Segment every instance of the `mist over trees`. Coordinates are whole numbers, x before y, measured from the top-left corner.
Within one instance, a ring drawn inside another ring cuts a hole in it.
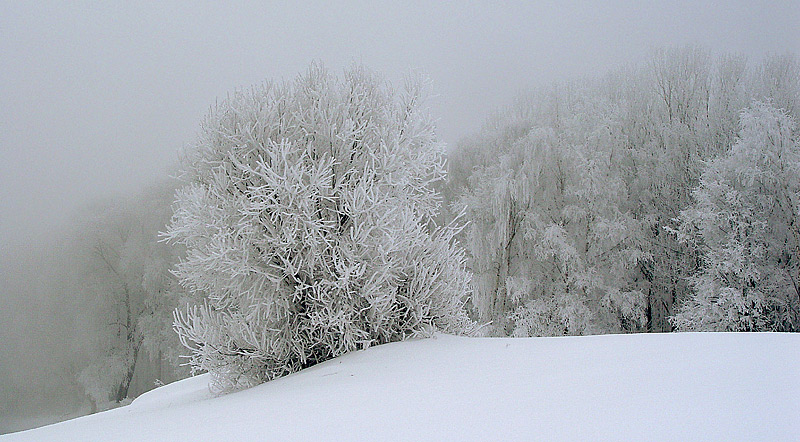
[[[158,233],[164,229],[170,217],[174,186],[152,188],[131,200],[95,205],[84,214],[85,223],[75,233],[78,239],[71,250],[72,266],[83,282],[83,305],[79,310],[81,326],[76,331],[87,335],[77,337],[76,341],[88,346],[89,364],[80,371],[77,379],[95,405],[104,406],[109,402],[119,403],[128,398],[130,386],[140,360],[140,351],[146,349],[149,358],[156,361],[161,369],[162,363],[168,361],[167,370],[171,371],[177,359],[178,341],[170,331],[172,312],[179,304],[179,299],[184,296],[170,270],[177,261],[179,248],[170,247],[159,240]]]
[[[153,186],[139,194],[97,202],[75,213],[69,225],[47,236],[47,241],[8,254],[3,263],[3,292],[11,302],[2,309],[2,332],[0,386],[4,415],[21,414],[28,410],[67,416],[112,407],[155,386],[156,381],[168,382],[185,376],[189,371],[177,364],[180,344],[171,327],[173,309],[187,301],[169,271],[176,263],[180,250],[159,241],[158,232],[164,229],[171,215],[171,205],[175,189],[171,182]]]

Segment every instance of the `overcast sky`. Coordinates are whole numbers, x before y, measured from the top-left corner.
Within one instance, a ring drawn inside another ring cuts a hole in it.
[[[622,1],[595,3],[539,2],[454,2],[431,7],[425,2],[325,2],[297,5],[292,2],[263,5],[229,2],[189,3],[0,1],[0,247],[22,243],[63,221],[76,207],[95,197],[132,191],[167,174],[168,166],[175,163],[179,147],[191,142],[200,119],[215,99],[234,89],[270,78],[290,78],[318,59],[336,71],[358,61],[396,81],[411,69],[422,70],[432,78],[437,96],[433,109],[439,120],[440,136],[449,144],[475,131],[489,112],[508,103],[520,91],[559,79],[604,72],[618,65],[643,59],[654,47],[698,43],[715,52],[733,51],[758,59],[768,52],[800,52],[800,1],[781,2],[678,2]]]

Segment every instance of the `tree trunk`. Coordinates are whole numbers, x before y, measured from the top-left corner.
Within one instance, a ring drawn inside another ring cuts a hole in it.
[[[649,288],[647,294],[646,317],[646,332],[653,332],[652,315],[652,288]]]
[[[129,389],[135,370],[138,357],[138,353],[141,345],[142,339],[141,337],[135,337],[131,336],[132,351],[132,355],[126,375],[121,382],[117,390],[115,400],[118,404],[126,398],[127,398]]]

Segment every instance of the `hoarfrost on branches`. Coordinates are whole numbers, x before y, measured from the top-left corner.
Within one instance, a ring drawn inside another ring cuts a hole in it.
[[[212,372],[212,390],[225,391],[258,384],[359,348],[429,334],[436,329],[459,334],[473,327],[462,306],[469,291],[470,274],[466,271],[464,252],[454,244],[455,224],[437,228],[433,222],[441,204],[434,184],[444,177],[443,145],[437,141],[433,125],[422,105],[425,81],[410,78],[403,93],[395,93],[380,78],[360,67],[352,68],[339,79],[316,64],[293,82],[269,83],[233,94],[215,107],[205,121],[197,144],[187,152],[186,177],[190,183],[178,192],[175,213],[167,234],[169,240],[187,245],[187,256],[175,270],[183,285],[204,299],[199,307],[176,312],[175,327],[183,343],[191,349],[192,368]]]
[[[483,321],[493,321],[492,334],[526,336],[573,335],[639,330],[644,324],[644,299],[634,280],[640,261],[647,258],[639,242],[639,226],[624,206],[627,190],[619,169],[624,152],[615,142],[614,121],[619,111],[586,88],[576,85],[574,89],[552,97],[543,97],[544,103],[527,105],[487,128],[479,142],[495,147],[495,156],[476,166],[460,202],[465,207],[469,222],[465,236],[475,277],[475,290],[472,305],[477,316]]]
[[[701,48],[688,47],[657,50],[648,63],[624,68],[599,78],[558,83],[521,96],[513,105],[488,119],[481,131],[461,143],[449,156],[450,175],[446,192],[454,201],[452,214],[465,208],[468,227],[463,234],[474,276],[475,291],[470,308],[482,322],[492,321],[495,334],[577,334],[607,331],[672,331],[670,319],[684,300],[694,295],[691,277],[703,267],[703,251],[697,241],[681,241],[673,234],[681,211],[694,204],[692,192],[699,184],[706,163],[729,150],[736,140],[740,112],[754,100],[768,101],[797,121],[800,108],[800,67],[793,56],[770,56],[757,66],[749,66],[745,57],[730,55],[715,58]],[[595,321],[586,321],[585,311],[593,312]],[[546,321],[532,327],[533,321]]]
[[[703,267],[691,280],[694,293],[672,319],[678,330],[728,331],[795,331],[800,330],[800,215],[800,148],[797,141],[796,122],[783,110],[759,102],[742,113],[739,139],[726,154],[710,162],[704,172],[699,186],[694,192],[695,204],[681,213],[681,226],[676,232],[679,240],[698,244],[703,250]]]

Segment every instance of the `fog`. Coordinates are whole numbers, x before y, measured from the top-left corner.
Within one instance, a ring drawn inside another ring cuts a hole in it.
[[[52,3],[4,2],[0,8],[0,242],[2,269],[0,292],[0,346],[9,352],[0,354],[0,384],[53,379],[46,366],[54,360],[67,360],[73,351],[65,342],[76,313],[68,287],[57,284],[69,260],[59,255],[60,232],[80,223],[79,210],[97,199],[136,194],[174,172],[180,148],[190,143],[207,108],[233,90],[269,79],[292,78],[316,59],[335,71],[360,62],[398,84],[406,72],[420,71],[432,78],[435,97],[432,106],[441,139],[453,146],[462,137],[476,132],[490,112],[510,102],[519,92],[558,80],[601,73],[618,66],[642,61],[657,47],[699,44],[713,52],[735,52],[757,61],[770,52],[800,52],[800,5],[793,0],[782,2],[653,2],[619,1],[590,4],[583,2],[517,2],[431,5],[425,2],[280,3],[265,5],[219,3],[198,5],[173,2]],[[1,400],[13,410],[12,398],[22,390],[5,388]],[[11,355],[27,355],[10,364]]]
[[[408,70],[421,70],[431,76],[438,97],[434,105],[442,139],[451,144],[476,129],[490,111],[508,102],[518,92],[549,81],[601,71],[643,58],[654,46],[698,43],[714,50],[737,52],[753,57],[800,42],[798,4],[791,2],[666,2],[616,2],[597,5],[551,2],[427,6],[425,2],[352,3],[342,7],[322,2],[298,7],[291,2],[270,6],[187,5],[162,1],[143,7],[124,2],[67,4],[32,4],[5,2],[0,20],[2,115],[0,180],[0,245],[28,243],[43,229],[59,225],[70,210],[97,196],[130,191],[166,174],[180,147],[191,140],[200,119],[212,102],[233,89],[273,78],[292,77],[316,59],[335,70],[358,61],[396,81]]]

